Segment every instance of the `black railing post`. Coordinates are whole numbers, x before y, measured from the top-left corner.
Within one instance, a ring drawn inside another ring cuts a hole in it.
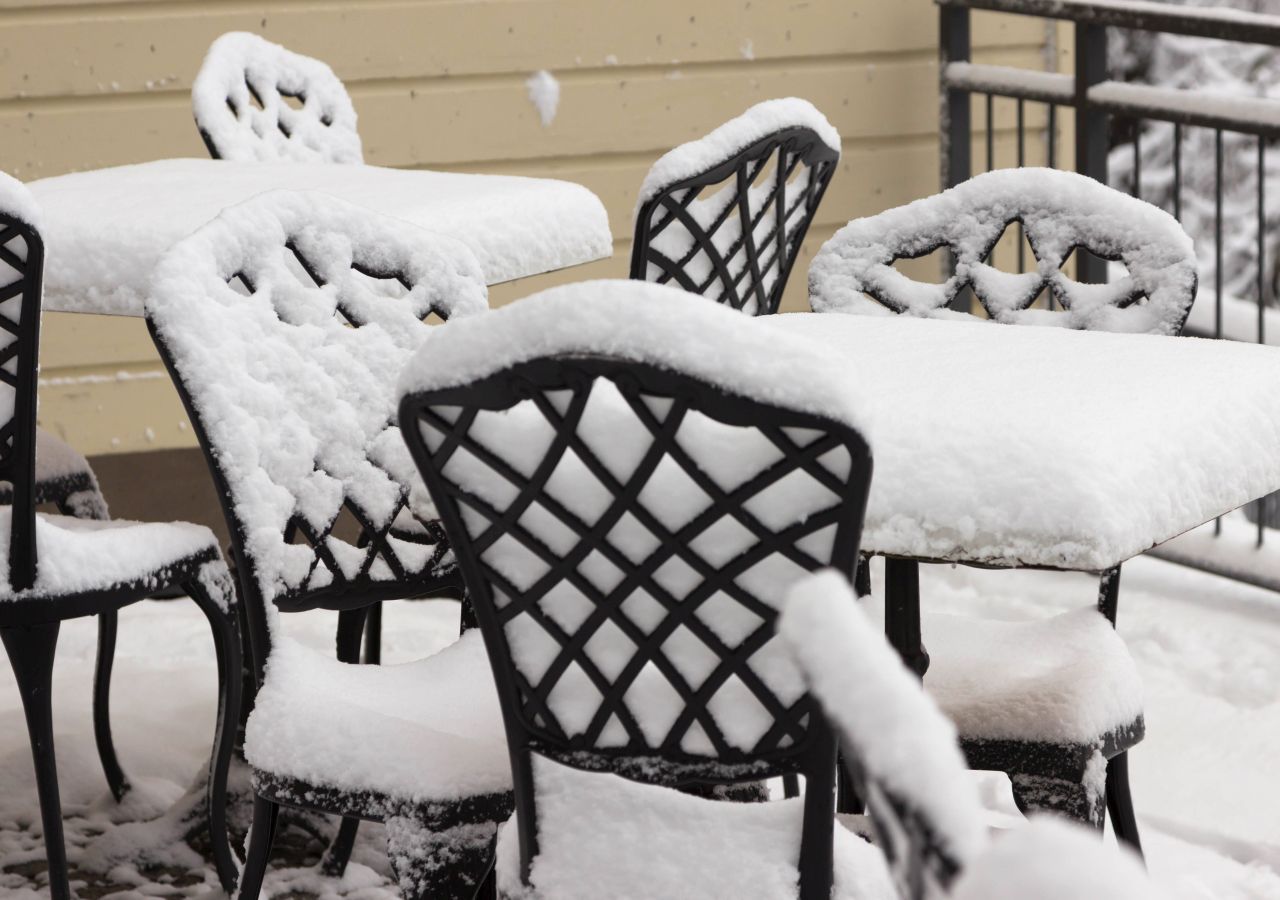
[[[1109,137],[1109,117],[1107,112],[1092,105],[1088,97],[1089,88],[1107,79],[1107,26],[1077,22],[1075,26],[1075,51],[1076,171],[1091,177],[1104,184],[1108,184],[1107,165]],[[1077,279],[1083,282],[1102,283],[1107,281],[1107,262],[1087,252],[1077,251]]]
[[[940,57],[939,62],[941,130],[941,180],[943,190],[952,187],[968,179],[972,173],[971,149],[972,145],[972,121],[970,92],[949,87],[946,78],[946,66],[952,62],[969,62],[971,55],[970,11],[967,7],[942,5],[940,9]],[[968,311],[970,304],[970,292],[966,289],[958,294],[952,303],[952,307]],[[954,259],[948,258],[944,264],[943,278],[948,277],[954,272]]]

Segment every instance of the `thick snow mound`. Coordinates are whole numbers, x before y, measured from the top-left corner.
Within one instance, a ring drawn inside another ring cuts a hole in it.
[[[1177,334],[1195,299],[1197,264],[1192,242],[1175,219],[1162,210],[1074,173],[1036,167],[989,171],[940,194],[849,223],[825,243],[809,267],[810,306],[817,312],[863,312],[867,295],[896,312],[919,316],[956,316],[944,307],[966,286],[971,286],[993,320],[1008,323],[1050,324],[1082,329]],[[983,260],[1013,221],[1021,221],[1036,258],[1036,269],[1022,274],[1003,273]],[[1076,247],[1085,247],[1101,257],[1122,261],[1129,275],[1104,286],[1072,281],[1061,268]],[[919,257],[941,247],[949,247],[955,255],[955,273],[940,285],[912,280],[893,267],[896,259]],[[1064,309],[1056,312],[1027,309],[1047,287]]]
[[[815,132],[823,143],[839,154],[842,148],[840,135],[821,112],[808,101],[798,98],[781,98],[756,104],[739,116],[723,124],[704,137],[681,145],[668,152],[656,161],[642,182],[637,203],[637,209],[668,186],[703,173],[767,136],[789,128],[806,127]]]
[[[787,409],[824,416],[856,428],[864,421],[857,411],[863,398],[854,379],[847,378],[851,363],[809,341],[754,328],[751,320],[728,308],[703,302],[686,292],[670,287],[628,280],[599,280],[554,287],[470,321],[451,322],[429,337],[400,378],[401,395],[470,383],[516,364],[545,356],[582,354],[606,356],[648,364],[693,376],[737,395]]]
[[[497,850],[497,880],[503,896],[531,900],[594,900],[604,897],[650,900],[684,897],[775,900],[796,895],[804,802],[801,798],[763,803],[736,803],[690,796],[672,789],[631,782],[613,775],[579,771],[536,757],[533,766],[538,814],[538,854],[532,864],[530,887],[520,884],[519,853],[514,816],[500,829]],[[891,900],[896,896],[880,851],[836,823],[834,837],[834,883],[831,897],[849,900]]]
[[[464,245],[324,195],[275,192],[230,209],[172,248],[158,267],[147,309],[150,322],[190,397],[208,445],[224,477],[265,600],[290,591],[325,588],[334,578],[387,580],[421,573],[440,562],[438,545],[390,538],[385,548],[359,548],[331,534],[319,547],[288,542],[290,524],[321,535],[347,507],[356,510],[374,533],[396,521],[397,529],[413,531],[434,514],[395,423],[394,381],[412,352],[436,328],[422,320],[430,313],[460,318],[487,310],[486,291],[477,261]]]
[[[474,252],[490,285],[606,257],[613,251],[606,211],[598,198],[583,186],[549,179],[449,173],[313,163],[236,163],[214,160],[175,159],[78,173],[32,182],[31,190],[45,212],[47,261],[45,310],[140,315],[153,269],[167,249],[218,215],[223,209],[272,190],[321,191],[365,208],[458,239]]]
[[[1277,488],[1280,478],[1280,353],[1274,348],[1233,342],[1041,328],[998,328],[986,323],[935,321],[912,318],[791,314],[746,321],[771,337],[803,338],[809,347],[838,352],[847,366],[836,378],[856,395],[876,464],[862,540],[863,550],[894,555],[1101,571]]]
[[[273,161],[361,163],[363,159],[355,110],[341,81],[324,62],[303,56],[251,33],[230,32],[213,41],[192,87],[193,112],[198,126],[218,158],[235,161]]]

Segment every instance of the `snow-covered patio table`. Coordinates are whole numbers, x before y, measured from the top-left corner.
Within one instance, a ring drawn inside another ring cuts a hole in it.
[[[863,552],[901,559],[1104,572],[1152,547],[1280,487],[1280,349],[1226,341],[996,325],[990,323],[846,315],[794,314],[760,318],[759,327],[799,334],[840,352],[849,362],[848,377],[857,390],[875,467],[862,541]]]
[[[140,316],[152,268],[164,251],[229,206],[272,189],[319,190],[461,240],[476,254],[488,283],[493,284],[606,258],[613,250],[605,208],[594,194],[580,185],[549,179],[392,169],[365,165],[235,162],[193,159],[170,159],[36,180],[28,185],[43,212],[46,257],[45,310]]]

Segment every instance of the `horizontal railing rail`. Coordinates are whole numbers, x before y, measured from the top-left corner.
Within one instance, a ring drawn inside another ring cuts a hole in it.
[[[1153,122],[1171,130],[1169,172],[1154,178],[1161,196],[1154,200],[1184,222],[1185,203],[1195,202],[1202,225],[1211,221],[1211,255],[1201,252],[1202,265],[1212,259],[1213,278],[1202,279],[1200,295],[1185,332],[1198,336],[1280,344],[1280,308],[1268,305],[1270,293],[1280,300],[1280,266],[1268,269],[1266,190],[1267,159],[1272,145],[1280,139],[1280,99],[1117,81],[1108,75],[1108,29],[1116,28],[1280,47],[1280,17],[1225,8],[1201,8],[1140,0],[936,0],[940,14],[941,159],[943,188],[953,186],[974,175],[974,142],[985,151],[985,170],[996,168],[996,102],[1014,104],[1014,166],[1037,164],[1060,167],[1059,140],[1063,113],[1074,117],[1074,168],[1106,184],[1110,158],[1119,153],[1130,194],[1143,198],[1143,141]],[[1268,526],[1280,527],[1280,494],[1251,504],[1247,524],[1236,514],[1225,531],[1221,521],[1211,526],[1211,539],[1181,539],[1152,552],[1159,556],[1280,591],[1280,538],[1266,548]],[[971,57],[971,10],[992,11],[1074,23],[1074,70],[1067,73],[974,63]],[[1224,283],[1227,231],[1241,226],[1244,217],[1257,226],[1250,299],[1229,295]],[[1228,145],[1233,171],[1246,164],[1253,169],[1252,209],[1243,210],[1237,196],[1229,213],[1224,208],[1224,173],[1228,166]],[[1043,105],[1044,152],[1041,158],[1030,160],[1027,145],[1028,106]],[[1108,262],[1085,254],[1076,259],[1076,277],[1093,283],[1107,281]],[[1188,165],[1213,176],[1211,198],[1187,195]],[[985,107],[985,141],[973,128],[975,102]],[[1202,152],[1189,159],[1184,148],[1194,136]],[[1019,247],[1018,271],[1026,264]],[[1247,532],[1249,548],[1238,547]]]

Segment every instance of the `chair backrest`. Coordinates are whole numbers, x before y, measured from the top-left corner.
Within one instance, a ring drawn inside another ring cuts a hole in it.
[[[1178,334],[1197,295],[1197,264],[1192,242],[1174,218],[1158,208],[1075,173],[1038,167],[989,171],[943,193],[849,223],[825,243],[810,265],[809,286],[811,307],[818,312],[891,312],[919,316],[960,315],[947,308],[963,290],[970,287],[992,320],[1005,323],[1050,324],[1094,330]],[[1071,279],[1062,268],[1074,251],[1081,248],[1126,267],[1127,275],[1105,285],[1086,284]],[[1024,273],[1003,272],[988,264],[991,253],[1008,227],[1019,224],[1032,250],[1034,268]],[[942,248],[950,251],[954,272],[941,283],[914,281],[893,266],[897,261],[924,257]],[[1059,310],[1029,308],[1047,289]]]
[[[35,582],[37,565],[34,492],[37,376],[44,251],[39,228],[39,208],[23,184],[0,171],[0,479],[12,485],[7,585],[14,591],[29,589]]]
[[[214,40],[193,83],[192,95],[194,119],[212,158],[236,161],[274,161],[359,163],[363,160],[361,143],[356,126],[356,113],[345,87],[326,63],[298,54],[249,32],[230,32]]]
[[[471,315],[487,309],[486,288],[478,263],[464,245],[323,194],[272,192],[230,208],[169,250],[158,264],[146,310],[153,337],[182,397],[217,484],[250,611],[271,602],[285,611],[363,605],[372,600],[417,596],[437,584],[446,551],[435,515],[396,426],[395,379],[414,349],[434,330],[427,318]]]
[[[946,897],[954,877],[980,853],[985,841],[980,805],[958,746],[955,728],[934,704],[862,610],[848,581],[836,572],[823,572],[803,580],[791,590],[778,629],[811,690],[838,734],[845,764],[859,796],[865,799],[878,843],[887,856],[901,900],[933,900]]]
[[[762,102],[699,140],[679,146],[662,157],[650,170],[641,188],[637,209],[630,278],[677,286],[752,315],[776,313],[794,260],[840,158],[840,137],[823,115],[807,101],[792,98]]]
[[[597,282],[555,289],[473,321],[451,324],[428,342],[402,382],[404,431],[455,549],[489,649],[511,744],[524,874],[536,851],[534,797],[528,770],[531,751],[576,766],[661,784],[752,779],[787,771],[804,771],[817,804],[830,800],[834,745],[773,629],[779,603],[792,582],[822,565],[853,572],[872,467],[868,447],[849,419],[847,401],[833,388],[785,390],[753,368],[760,356],[786,357],[805,372],[804,384],[833,381],[835,361],[817,363],[808,344],[779,343],[747,319],[711,304],[696,304],[680,291],[633,282]],[[451,351],[477,361],[464,381],[448,377],[449,360],[433,357],[432,344],[445,337]],[[827,891],[830,886],[831,809],[826,803]]]

